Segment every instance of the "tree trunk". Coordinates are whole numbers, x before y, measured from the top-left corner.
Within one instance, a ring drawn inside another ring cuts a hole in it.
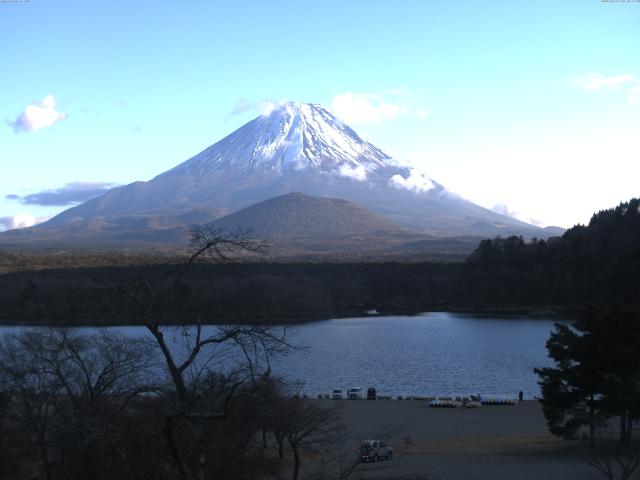
[[[273,431],[274,438],[275,438],[277,443],[278,449],[278,456],[281,461],[284,457],[283,449],[284,435],[282,435],[278,432],[277,431]]]
[[[630,423],[629,421],[631,416],[629,411],[623,411],[620,415],[620,445],[625,448],[629,446],[630,442],[631,434]]]
[[[298,446],[294,443],[290,443],[291,447],[294,457],[294,467],[292,480],[297,480],[298,478],[300,466],[300,459],[297,447]]]
[[[181,480],[189,480],[189,475],[183,463],[182,458],[178,449],[175,444],[173,433],[175,424],[171,418],[165,418],[165,425],[163,433],[172,458],[176,467],[177,467]]]
[[[591,402],[589,406],[589,427],[590,443],[590,447],[594,448],[595,442],[595,409],[593,405],[594,397],[592,393],[591,398]]]
[[[268,448],[266,427],[265,429],[263,426],[262,431],[262,436],[263,448],[266,449]]]
[[[167,367],[174,383],[179,400],[184,403],[187,398],[187,390],[182,373],[175,362],[172,354],[166,343],[163,333],[156,325],[147,322],[146,327],[155,338],[165,359]]]
[[[284,459],[283,444],[284,439],[283,438],[279,438],[277,439],[278,445],[278,452],[279,458],[280,460]]]
[[[52,472],[51,465],[49,461],[48,450],[44,442],[45,441],[40,441],[40,447],[41,457],[47,480],[52,480]]]

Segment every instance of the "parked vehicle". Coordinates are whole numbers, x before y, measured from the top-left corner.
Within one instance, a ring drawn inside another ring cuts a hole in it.
[[[347,394],[347,398],[350,399],[361,399],[362,397],[362,388],[360,387],[353,387],[348,389]]]
[[[376,400],[377,396],[377,393],[375,388],[371,387],[369,387],[367,391],[367,400]]]
[[[335,389],[332,391],[331,398],[334,399],[343,399],[343,391],[340,389]]]
[[[360,461],[363,462],[369,461],[376,462],[383,459],[390,460],[393,458],[393,449],[385,444],[385,443],[378,440],[366,440],[361,443],[359,454]]]

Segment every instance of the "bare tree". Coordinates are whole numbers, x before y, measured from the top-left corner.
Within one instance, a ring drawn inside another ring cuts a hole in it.
[[[74,471],[81,477],[88,475],[95,478],[112,469],[112,465],[116,460],[123,469],[117,468],[112,474],[134,478],[132,460],[124,448],[122,423],[134,401],[140,400],[141,396],[155,391],[152,367],[152,352],[146,344],[136,339],[125,339],[119,335],[103,331],[91,335],[74,333],[62,329],[50,332],[43,350],[35,355],[42,355],[42,362],[48,365],[51,372],[59,378],[62,389],[56,404],[56,412],[62,421],[58,433],[58,443],[61,453],[61,461],[67,476],[71,477]],[[110,456],[114,462],[106,461]]]
[[[12,469],[11,466],[11,454],[9,450],[11,447],[8,442],[10,435],[7,422],[9,401],[9,396],[6,390],[6,385],[0,384],[0,478],[6,478]]]
[[[7,388],[8,413],[16,430],[22,431],[28,443],[36,447],[27,451],[27,456],[31,457],[30,452],[37,452],[37,457],[48,480],[53,478],[52,452],[53,434],[55,419],[55,404],[61,388],[59,379],[50,373],[46,365],[42,363],[41,358],[33,355],[40,342],[33,332],[27,332],[22,335],[5,338],[0,346],[0,373]]]
[[[38,452],[42,471],[47,479],[62,478],[86,477],[87,469],[100,471],[106,466],[98,460],[108,455],[117,455],[122,465],[127,465],[129,459],[120,448],[117,421],[131,402],[146,390],[142,378],[147,376],[148,350],[134,341],[126,341],[113,334],[88,335],[61,329],[34,329],[5,337],[0,344],[0,375],[5,385],[7,405],[6,412],[14,434],[14,447],[29,459],[33,451]],[[120,468],[118,475],[124,478],[133,476],[123,474]],[[97,473],[91,477],[99,478]]]
[[[615,448],[602,448],[598,451],[594,452],[588,464],[609,480],[629,480],[640,464],[640,451],[632,448],[622,448],[618,446]]]
[[[303,446],[315,443],[319,444],[326,440],[330,433],[338,428],[336,408],[323,408],[317,401],[306,399],[294,398],[282,399],[283,413],[286,417],[284,429],[285,435],[294,457],[294,465],[292,479],[297,480],[299,474],[301,462],[300,451]]]
[[[291,346],[286,342],[286,329],[259,325],[234,325],[205,329],[197,315],[191,318],[187,325],[178,328],[178,336],[181,340],[181,353],[177,351],[167,334],[170,330],[161,324],[160,314],[194,265],[202,261],[220,263],[229,261],[233,254],[245,252],[254,253],[263,250],[263,244],[254,241],[244,232],[228,234],[208,226],[195,227],[191,232],[191,242],[192,252],[170,287],[170,292],[159,293],[149,280],[133,285],[117,287],[117,295],[126,297],[139,308],[145,325],[161,354],[170,379],[170,393],[175,400],[165,414],[163,433],[169,452],[179,476],[183,480],[202,477],[204,466],[207,462],[205,441],[211,429],[211,422],[229,419],[232,402],[245,387],[257,389],[257,380],[264,371],[270,371],[270,359],[273,355],[285,353]],[[225,375],[211,375],[215,368],[225,370],[220,363],[235,358],[235,367],[228,367]],[[223,388],[218,388],[223,377]],[[219,382],[210,382],[215,377]]]

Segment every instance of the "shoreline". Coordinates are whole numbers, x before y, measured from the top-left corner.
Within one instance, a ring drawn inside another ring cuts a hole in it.
[[[322,321],[355,318],[403,316],[415,317],[430,313],[448,313],[458,315],[470,315],[482,318],[491,318],[518,319],[522,317],[528,317],[533,320],[537,319],[544,320],[556,319],[561,320],[570,320],[578,316],[582,309],[575,307],[552,306],[547,307],[508,307],[498,308],[444,307],[419,309],[413,308],[407,308],[387,309],[383,307],[373,307],[362,310],[346,310],[335,313],[321,313],[309,315],[291,316],[276,318],[272,317],[266,318],[246,314],[236,315],[227,314],[214,318],[200,318],[199,323],[204,326],[233,325],[292,326]],[[76,320],[64,320],[56,321],[50,319],[43,321],[14,320],[7,317],[0,317],[0,326],[49,327],[71,327],[69,328],[145,326],[144,320],[139,317],[132,317],[115,321],[106,318],[80,321]],[[158,322],[164,327],[197,325],[194,321],[181,322],[168,318],[161,318]]]

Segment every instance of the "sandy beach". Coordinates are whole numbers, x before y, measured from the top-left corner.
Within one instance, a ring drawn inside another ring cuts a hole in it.
[[[597,479],[602,477],[593,468],[587,465],[588,457],[580,445],[565,442],[548,433],[540,405],[537,401],[525,401],[512,406],[485,406],[475,409],[461,409],[430,408],[428,402],[413,400],[347,400],[337,401],[325,400],[324,405],[340,405],[340,414],[347,429],[350,440],[356,447],[359,440],[373,438],[385,439],[394,449],[394,460],[364,465],[358,478],[392,478],[423,474],[427,479],[460,480],[464,479],[521,480],[536,480]],[[411,437],[411,444],[405,444],[405,437]]]

